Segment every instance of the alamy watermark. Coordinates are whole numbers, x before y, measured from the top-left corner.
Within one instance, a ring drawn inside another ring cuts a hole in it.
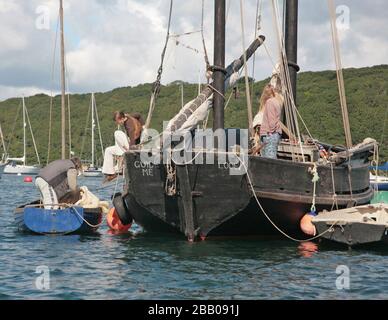
[[[336,23],[338,30],[342,31],[346,31],[350,29],[350,9],[348,6],[344,5],[340,5],[336,7],[336,12],[337,16]]]
[[[144,169],[149,169],[154,165],[164,164],[165,165],[176,165],[193,164],[200,165],[204,164],[211,165],[218,165],[219,169],[229,170],[230,175],[244,175],[248,169],[249,133],[247,129],[220,129],[214,131],[210,129],[197,129],[194,131],[185,131],[171,132],[165,129],[162,135],[155,130],[147,130],[148,142],[144,145],[140,155],[140,161],[142,162],[135,165]]]
[[[338,265],[336,269],[336,273],[338,276],[335,282],[337,290],[349,290],[350,288],[350,270],[348,266],[344,265]]]
[[[38,275],[35,280],[35,286],[37,290],[42,291],[46,291],[50,290],[50,271],[49,267],[45,266],[37,266],[36,269],[35,273],[38,274]]]
[[[44,5],[41,5],[36,8],[35,12],[37,15],[37,17],[35,21],[35,25],[38,30],[50,30],[51,18],[51,14],[50,9],[48,6]]]

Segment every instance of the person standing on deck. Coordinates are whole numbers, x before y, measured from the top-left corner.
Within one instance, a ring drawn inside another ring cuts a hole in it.
[[[277,153],[282,134],[281,123],[282,110],[282,106],[281,99],[277,97],[275,90],[272,85],[268,85],[264,88],[260,103],[260,112],[261,110],[263,115],[262,122],[260,128],[260,139],[262,144],[262,148],[261,153],[262,157],[268,158],[277,159]]]
[[[82,164],[79,158],[73,158],[69,160],[58,160],[51,163],[44,168],[40,170],[35,182],[35,186],[39,189],[45,209],[58,209],[58,205],[62,202],[64,197],[68,198],[72,198],[78,201],[77,198],[77,191],[79,200],[79,190],[77,186],[77,177],[82,169]]]
[[[109,147],[105,150],[104,162],[103,167],[103,173],[105,177],[104,183],[112,181],[117,178],[117,174],[114,167],[114,157],[120,157],[124,155],[124,153],[130,150],[130,148],[140,143],[141,134],[145,123],[142,117],[139,113],[129,114],[125,114],[124,112],[116,111],[114,115],[113,119],[118,126],[123,126],[126,132],[126,135],[122,130],[117,130],[114,135],[115,139],[115,146]]]

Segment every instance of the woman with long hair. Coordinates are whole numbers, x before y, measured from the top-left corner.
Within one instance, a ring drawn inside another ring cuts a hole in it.
[[[262,95],[260,99],[260,105],[259,114],[262,113],[262,120],[260,126],[260,139],[262,144],[261,155],[267,158],[277,159],[277,154],[278,148],[282,134],[281,123],[282,106],[281,99],[278,98],[275,90],[273,86],[269,84],[265,86]]]

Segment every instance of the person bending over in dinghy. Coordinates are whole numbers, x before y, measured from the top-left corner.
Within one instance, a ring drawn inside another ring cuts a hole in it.
[[[105,176],[104,184],[112,181],[117,178],[117,174],[115,170],[114,163],[114,157],[122,157],[125,152],[129,151],[131,147],[140,144],[140,140],[143,129],[145,123],[140,113],[128,114],[118,111],[113,114],[114,115],[113,119],[117,126],[123,126],[125,130],[126,134],[122,130],[117,130],[114,135],[115,139],[115,146],[109,147],[105,150],[104,162],[102,171]]]
[[[80,158],[73,158],[69,160],[58,160],[51,163],[44,168],[40,170],[35,182],[36,187],[39,189],[45,209],[59,209],[58,204],[69,203],[76,203],[80,197],[80,193],[77,184],[77,178],[82,169],[82,164]]]

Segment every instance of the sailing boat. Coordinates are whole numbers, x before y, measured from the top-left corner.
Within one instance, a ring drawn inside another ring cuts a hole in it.
[[[23,125],[23,158],[6,158],[9,163],[4,170],[4,174],[21,175],[37,175],[40,169],[40,160],[36,145],[35,140],[32,129],[28,114],[27,108],[25,103],[25,99],[23,96],[22,101]],[[27,165],[27,150],[26,146],[27,140],[26,141],[27,119],[29,125],[33,143],[34,145],[36,155],[39,165]]]
[[[132,218],[148,232],[182,233],[191,241],[214,236],[271,236],[283,234],[289,237],[298,237],[306,239],[300,228],[300,223],[305,214],[314,211],[330,210],[334,205],[341,208],[370,203],[373,195],[369,180],[369,159],[375,146],[375,141],[366,141],[358,145],[345,148],[323,143],[313,139],[300,139],[297,144],[291,140],[283,140],[279,150],[282,156],[277,159],[270,159],[255,155],[247,155],[246,164],[240,160],[238,164],[243,171],[243,175],[231,175],[229,170],[224,169],[236,164],[221,157],[223,153],[217,153],[217,147],[210,149],[205,145],[188,153],[192,159],[201,154],[205,160],[214,157],[214,164],[197,163],[192,161],[176,162],[172,161],[160,163],[157,159],[163,159],[165,150],[152,148],[146,145],[137,150],[131,150],[125,154],[126,183],[122,194],[115,195],[114,204],[123,222]],[[241,69],[265,40],[265,36],[258,36],[240,58],[225,68],[225,26],[226,7],[225,0],[215,0],[214,66],[211,68],[213,81],[203,89],[201,94],[176,117],[171,128],[175,131],[185,125],[188,118],[213,96],[212,107],[215,130],[224,130],[225,86],[231,76]],[[287,91],[293,102],[296,95],[296,75],[299,70],[297,58],[298,0],[293,0],[285,0],[285,38],[281,41],[285,46],[284,58],[289,57],[282,74],[290,73],[286,80],[292,90]],[[320,158],[319,151],[320,147],[333,156],[326,160]],[[150,159],[146,164],[146,170],[138,163],[144,159]],[[228,149],[224,154],[233,154]],[[289,123],[296,120],[288,118]],[[244,150],[242,145],[239,149]]]
[[[0,164],[0,180],[7,164],[6,162],[1,161]]]
[[[0,162],[0,180],[1,178],[3,173],[6,166],[8,162],[6,161],[7,153],[5,144],[5,140],[4,138],[2,128],[0,123],[0,138],[3,149],[3,153]]]
[[[84,208],[81,206],[73,206],[58,204],[51,204],[59,209],[46,209],[40,200],[29,204],[18,207],[15,211],[15,220],[18,230],[22,232],[26,232],[43,235],[58,235],[79,234],[92,233],[98,230],[102,222],[102,208]],[[62,134],[61,138],[62,142],[62,160],[66,159],[66,99],[65,58],[64,37],[63,0],[60,0],[59,12],[61,31],[61,76],[62,98],[61,108],[62,112],[62,126],[61,128]]]
[[[102,169],[97,167],[95,161],[95,133],[96,125],[99,133],[100,146],[103,154],[104,150],[102,140],[101,132],[99,122],[96,102],[94,93],[92,93],[91,98],[91,104],[90,108],[91,110],[91,127],[92,125],[91,132],[91,156],[92,154],[91,162],[89,166],[85,171],[84,169],[83,176],[86,177],[99,177],[103,176],[102,171]]]

